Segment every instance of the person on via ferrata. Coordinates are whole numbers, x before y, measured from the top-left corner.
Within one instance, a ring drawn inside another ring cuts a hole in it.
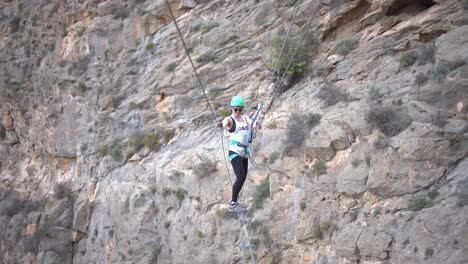
[[[248,151],[249,137],[253,128],[262,128],[256,121],[253,122],[248,116],[243,114],[244,101],[242,97],[238,96],[234,96],[231,101],[232,114],[224,119],[216,125],[221,129],[227,129],[230,135],[229,154],[229,159],[232,165],[236,178],[235,182],[232,187],[232,199],[228,204],[228,211],[233,212],[241,212],[246,210],[238,201],[238,196],[246,179],[248,170],[248,159],[249,155]]]

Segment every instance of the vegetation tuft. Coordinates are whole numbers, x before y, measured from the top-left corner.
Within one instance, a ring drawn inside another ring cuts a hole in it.
[[[169,64],[165,67],[165,70],[167,73],[174,72],[177,66],[177,63],[173,62]]]
[[[414,63],[418,57],[416,52],[414,51],[406,51],[408,52],[404,52],[400,57],[399,61],[401,66],[404,67],[408,67],[414,64]]]
[[[341,41],[335,46],[334,51],[336,53],[345,56],[347,55],[358,46],[358,42],[356,39],[352,39],[346,39]]]
[[[181,188],[178,189],[173,191],[173,193],[179,201],[180,202],[185,199],[185,195],[187,194],[187,191]]]
[[[143,140],[143,145],[149,149],[152,150],[158,147],[159,147],[159,138],[158,134],[154,133],[147,133],[149,134],[144,135]]]
[[[378,87],[374,85],[369,85],[368,87],[368,91],[369,99],[372,101],[378,101],[380,98],[380,92]]]
[[[374,128],[377,128],[381,131],[387,136],[391,137],[397,135],[408,127],[412,122],[411,118],[403,108],[399,107],[378,106],[370,109],[367,114],[366,119],[369,124]]]
[[[319,160],[314,164],[313,171],[314,175],[319,176],[327,173],[325,162],[323,160]]]
[[[154,49],[155,45],[153,42],[150,42],[146,44],[145,47],[146,50],[151,51]]]
[[[270,185],[269,179],[268,177],[263,180],[262,180],[258,186],[256,186],[256,190],[253,197],[253,208],[259,208],[263,207],[264,200],[270,195],[269,185]]]
[[[217,58],[218,57],[214,54],[210,52],[206,52],[206,53],[201,54],[195,61],[200,64],[205,63],[211,62],[216,60]]]
[[[409,209],[413,211],[419,211],[425,208],[429,208],[433,206],[434,205],[433,201],[424,197],[416,197],[418,198],[414,198],[410,199],[408,206],[408,210]]]
[[[113,160],[118,161],[122,160],[123,156],[122,155],[122,150],[123,146],[119,139],[115,139],[111,145],[111,146],[109,154],[110,154]]]
[[[326,221],[320,224],[315,225],[313,232],[315,238],[320,240],[324,238],[323,237],[324,233],[327,233],[331,228],[333,224],[329,221]]]
[[[195,175],[196,175],[201,178],[204,177],[208,176],[212,174],[217,171],[217,165],[218,161],[211,158],[207,156],[197,155],[197,156],[200,161],[200,162],[191,168]]]
[[[207,33],[208,32],[214,28],[219,26],[220,24],[216,21],[209,21],[205,22],[202,26],[202,29],[201,29],[203,33]]]
[[[286,147],[285,151],[288,153],[294,149],[301,147],[306,137],[310,130],[320,123],[321,118],[321,114],[310,113],[308,114],[292,113],[289,119],[288,126],[287,139],[285,143]]]
[[[325,83],[320,89],[317,95],[317,96],[323,103],[325,108],[326,107],[332,106],[341,101],[345,101],[348,99],[348,95],[346,92],[342,92],[338,87],[330,83]]]
[[[309,51],[314,49],[315,40],[311,39],[312,34],[308,34],[304,29],[296,31],[292,30],[289,37],[284,44],[287,33],[285,28],[281,27],[272,39],[267,60],[267,67],[277,76],[281,76],[285,75],[289,79],[291,83],[298,81],[303,75],[308,67]],[[304,43],[304,39],[309,43]],[[289,64],[289,69],[286,71]]]
[[[280,153],[276,151],[272,152],[268,157],[268,164],[273,164],[280,155]]]

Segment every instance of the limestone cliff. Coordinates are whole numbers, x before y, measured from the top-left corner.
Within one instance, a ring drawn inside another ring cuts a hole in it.
[[[206,99],[195,76],[164,1],[126,0],[94,0],[10,1],[0,1],[0,257],[3,263],[241,263],[237,219],[225,211],[234,176],[230,165],[225,162],[226,137],[216,128],[211,106],[218,121],[229,111],[229,99],[236,94],[245,97],[247,114],[252,114],[257,103],[263,102],[266,108],[260,119],[263,126],[252,145],[257,168],[251,166],[241,199],[250,209],[247,219],[258,263],[468,263],[468,62],[468,2],[464,0],[295,0],[171,0],[171,5],[207,94]],[[284,68],[273,69],[276,45],[294,20],[285,60],[296,46],[302,46],[286,80],[275,84]]]

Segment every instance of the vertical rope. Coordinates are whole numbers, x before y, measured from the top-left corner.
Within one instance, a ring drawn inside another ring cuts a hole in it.
[[[193,70],[199,83],[201,89],[211,111],[215,123],[217,123],[216,116],[214,111],[210,103],[202,83],[189,52],[182,34],[172,10],[172,9],[168,0],[164,0],[169,10],[169,12],[176,28],[179,36],[183,45],[185,52],[189,60]],[[230,174],[228,165],[227,160],[226,152],[224,148],[224,137],[222,131],[220,131],[222,148],[223,150],[223,155],[224,157],[229,180],[232,188],[233,185]]]

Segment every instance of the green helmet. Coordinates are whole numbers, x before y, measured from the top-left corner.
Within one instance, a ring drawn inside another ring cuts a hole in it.
[[[244,106],[244,101],[242,97],[238,96],[234,96],[231,100],[231,106]]]

